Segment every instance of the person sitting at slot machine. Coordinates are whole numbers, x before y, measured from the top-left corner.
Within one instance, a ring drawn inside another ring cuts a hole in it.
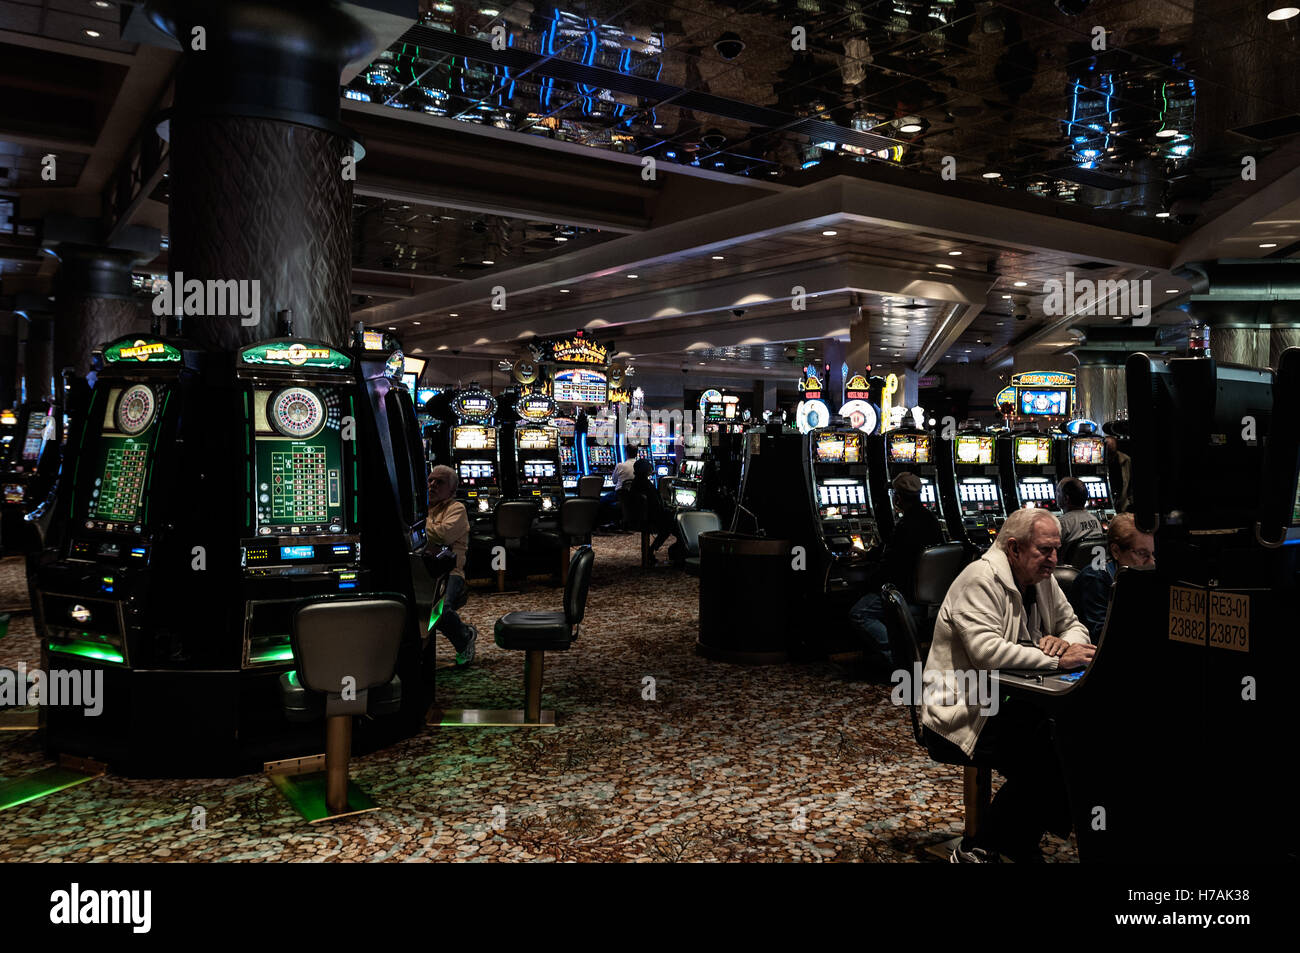
[[[1041,862],[1040,840],[1047,829],[1066,837],[1071,827],[1066,793],[1047,718],[1042,709],[1019,699],[979,690],[980,697],[970,698],[971,687],[988,685],[987,674],[1003,670],[1040,670],[1047,673],[1085,667],[1096,651],[1053,575],[1061,537],[1055,515],[1039,507],[1014,511],[1004,523],[990,551],[964,569],[951,586],[939,612],[923,676],[923,736],[933,759],[954,764],[966,759],[997,770],[1006,779],[993,800],[989,818],[978,839],[964,838],[951,857],[952,862],[994,862],[999,852],[1018,862]]]
[[[1097,643],[1105,626],[1114,580],[1120,567],[1139,569],[1154,568],[1154,535],[1139,531],[1132,513],[1119,513],[1110,522],[1106,531],[1108,558],[1101,567],[1095,563],[1079,573],[1071,587],[1067,597],[1081,622],[1088,628],[1093,644]]]
[[[1106,423],[1103,428],[1106,435],[1104,443],[1107,453],[1107,464],[1113,495],[1114,508],[1116,513],[1128,511],[1132,507],[1131,488],[1131,457],[1122,451],[1119,436],[1123,429],[1123,422]]]
[[[625,487],[625,492],[644,498],[647,523],[657,534],[650,545],[650,560],[654,563],[656,552],[671,535],[675,540],[674,546],[670,548],[670,555],[681,543],[677,540],[675,521],[664,505],[658,490],[651,480],[654,470],[653,464],[648,459],[637,459],[635,463],[635,478]]]
[[[919,477],[909,472],[899,474],[891,483],[895,509],[900,514],[891,537],[883,551],[880,566],[869,580],[866,594],[850,609],[850,619],[863,638],[867,653],[866,666],[885,679],[895,667],[885,623],[886,611],[879,591],[887,582],[895,585],[916,614],[914,603],[915,571],[920,555],[926,548],[944,543],[942,531],[937,518],[921,501],[922,484]]]
[[[467,597],[465,570],[470,525],[464,504],[455,499],[457,472],[445,464],[432,467],[428,480],[429,507],[425,527],[428,544],[452,548],[457,562],[449,577],[443,599],[443,611],[435,627],[446,636],[456,650],[456,665],[463,666],[470,664],[475,656],[478,633],[476,628],[461,621],[458,611],[465,604]],[[436,647],[432,637],[425,649],[424,664],[425,674],[430,681],[437,665],[434,660]]]
[[[616,492],[622,491],[625,485],[631,482],[635,476],[634,468],[638,458],[634,452],[632,455],[617,464],[613,469],[612,480]]]
[[[1061,512],[1058,518],[1061,529],[1061,544],[1062,552],[1066,552],[1071,544],[1078,540],[1103,535],[1102,525],[1093,512],[1086,509],[1087,489],[1082,481],[1074,477],[1066,477],[1059,482],[1056,491],[1057,502]]]

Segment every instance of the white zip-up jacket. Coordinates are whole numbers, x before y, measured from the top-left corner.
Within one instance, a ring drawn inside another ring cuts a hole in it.
[[[1006,669],[1051,670],[1059,668],[1059,658],[1046,656],[1036,645],[1017,644],[1030,636],[1024,605],[1005,552],[996,547],[966,567],[952,584],[939,611],[925,668],[924,682],[942,683],[948,674]],[[922,723],[971,756],[987,715],[980,714],[981,704],[975,699],[943,698],[937,692],[925,694]],[[1037,637],[1053,635],[1073,644],[1090,644],[1089,632],[1077,618],[1054,576],[1036,584],[1036,605],[1030,609],[1038,614]]]

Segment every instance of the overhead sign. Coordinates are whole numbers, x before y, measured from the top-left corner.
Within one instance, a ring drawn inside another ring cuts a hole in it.
[[[241,363],[253,365],[269,365],[337,369],[344,369],[352,366],[352,359],[345,353],[315,342],[285,341],[270,341],[250,346],[241,351],[239,358]]]
[[[1016,388],[1013,386],[1008,386],[999,391],[995,398],[994,405],[1000,408],[1003,404],[1011,404],[1014,408],[1016,401]]]
[[[181,351],[170,344],[154,339],[141,338],[132,340],[120,340],[106,347],[102,353],[105,363],[113,363],[133,361],[144,363],[176,363],[182,360]]]
[[[1076,375],[1068,372],[1021,372],[1013,374],[1011,384],[1015,387],[1074,387],[1076,383]]]
[[[452,399],[451,404],[452,410],[460,419],[476,421],[485,419],[495,414],[497,406],[495,398],[488,392],[476,387],[458,392]]]
[[[576,337],[548,342],[546,348],[548,359],[557,363],[604,365],[608,362],[608,348],[584,337]]]

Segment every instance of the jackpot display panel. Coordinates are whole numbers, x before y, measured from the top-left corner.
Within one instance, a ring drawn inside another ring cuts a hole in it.
[[[969,431],[956,434],[952,442],[951,478],[953,482],[955,500],[964,533],[968,540],[979,548],[986,548],[991,544],[1007,515],[996,452],[997,438],[995,434]]]
[[[1086,492],[1085,509],[1096,511],[1104,523],[1115,514],[1106,461],[1105,445],[1102,436],[1071,436],[1069,440],[1070,473],[1084,484]]]
[[[870,471],[873,502],[881,535],[888,540],[895,521],[892,482],[901,473],[913,473],[921,482],[921,503],[939,519],[945,540],[951,539],[946,523],[946,514],[941,499],[934,437],[928,432],[911,428],[899,428],[882,434],[866,437],[871,466]]]
[[[1059,507],[1056,498],[1056,485],[1058,478],[1058,452],[1063,439],[1045,433],[1013,433],[999,437],[1000,463],[1004,497],[1018,508],[1032,506],[1057,511]]]

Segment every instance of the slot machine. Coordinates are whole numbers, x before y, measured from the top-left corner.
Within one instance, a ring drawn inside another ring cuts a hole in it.
[[[561,473],[560,444],[560,431],[551,424],[557,409],[553,400],[545,395],[535,394],[520,398],[516,403],[516,410],[519,420],[515,427],[512,444],[514,481],[510,492],[514,497],[536,501],[543,516],[556,514],[565,496]]]
[[[576,491],[580,474],[576,453],[575,422],[572,417],[556,417],[551,421],[558,435],[558,453],[560,464],[562,484],[565,491]]]
[[[926,431],[911,428],[897,428],[886,433],[867,437],[873,503],[881,535],[888,538],[894,525],[894,512],[892,482],[900,473],[911,472],[922,481],[921,503],[939,519],[945,542],[951,540],[940,498],[937,463],[934,437]]]
[[[673,437],[668,423],[660,421],[651,423],[650,446],[650,456],[657,477],[668,477],[673,476],[676,463],[676,456]]]
[[[86,716],[82,709],[58,706],[45,709],[45,741],[48,751],[90,757],[139,771],[161,758],[182,766],[190,756],[221,762],[232,754],[237,735],[238,667],[220,599],[229,590],[219,540],[228,523],[212,512],[230,490],[213,485],[223,476],[206,464],[212,442],[227,417],[201,386],[209,355],[181,340],[142,335],[119,338],[103,347],[103,365],[76,433],[70,436],[53,532],[33,578],[33,603],[45,670],[73,671],[103,680],[104,711],[97,717]]]
[[[1103,438],[1095,435],[1078,435],[1069,437],[1070,473],[1084,483],[1087,493],[1085,509],[1096,511],[1104,527],[1114,515],[1114,506],[1111,492]]]
[[[880,541],[868,491],[868,467],[864,434],[855,430],[815,429],[808,436],[808,453],[806,462],[813,499],[824,542],[834,561],[828,583],[830,587],[847,587],[849,575],[836,569],[841,566],[855,566],[863,560],[865,553]]]
[[[51,487],[58,464],[48,459],[42,469],[42,457],[48,446],[57,445],[61,430],[57,416],[45,402],[30,402],[17,408],[0,412],[3,446],[0,450],[0,542],[6,551],[17,552],[25,535],[23,521],[25,515],[44,501]]]
[[[672,504],[679,509],[695,509],[701,505],[704,486],[705,459],[703,455],[705,451],[705,439],[701,436],[691,436],[684,441],[684,456],[678,467],[677,474],[673,484]]]
[[[457,496],[465,505],[471,524],[483,524],[491,521],[495,507],[502,494],[498,450],[498,430],[494,422],[497,406],[496,398],[476,384],[451,396],[450,410],[458,422],[450,427],[448,435],[450,465],[458,474]]]
[[[1016,508],[1031,506],[1045,508],[1054,512],[1059,509],[1056,498],[1056,485],[1058,478],[1058,440],[1051,435],[1037,432],[1003,434],[998,440],[1000,473],[1002,478],[1004,498]]]
[[[991,545],[1007,515],[1001,487],[1000,472],[996,456],[996,435],[978,430],[965,430],[957,433],[952,442],[951,478],[953,482],[956,507],[966,539],[980,549],[986,549]]]

